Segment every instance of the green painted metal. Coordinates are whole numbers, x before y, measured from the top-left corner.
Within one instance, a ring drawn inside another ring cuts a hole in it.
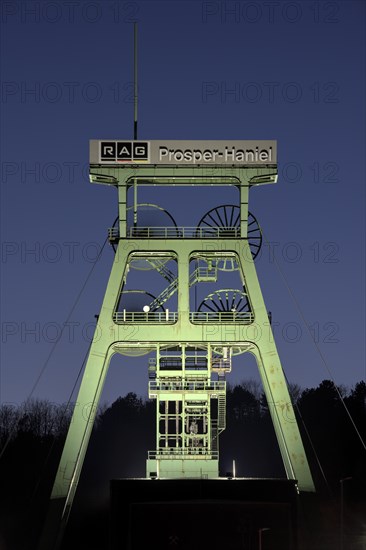
[[[118,245],[96,329],[98,336],[92,344],[51,496],[64,526],[72,504],[111,357],[117,352],[125,357],[156,351],[156,361],[149,364],[150,396],[157,400],[157,446],[148,454],[147,475],[161,477],[218,477],[218,435],[225,427],[225,389],[224,374],[230,367],[227,357],[248,352],[255,355],[288,479],[298,479],[299,490],[314,491],[314,486],[267,313],[247,238],[248,200],[250,186],[276,181],[276,167],[209,166],[109,166],[91,165],[91,181],[118,187],[119,219],[119,236],[113,238]],[[138,185],[204,185],[235,185],[240,190],[240,236],[212,238],[182,238],[168,233],[162,238],[132,238],[127,236],[127,189],[135,187],[135,201]],[[190,309],[189,288],[201,278],[212,281],[212,272],[189,274],[189,263],[197,252],[209,258],[217,256],[222,264],[238,270],[250,303],[250,315],[239,319],[233,311],[220,318],[207,316],[204,321]],[[178,299],[177,311],[136,313],[116,311],[118,301],[133,258],[143,258],[167,280],[168,289],[162,299],[176,292]],[[197,371],[187,369],[186,355],[197,349],[206,357],[206,367]],[[177,349],[180,355],[180,370],[161,366],[164,353]],[[175,281],[163,265],[173,257],[177,260],[178,276]],[[204,423],[204,433],[195,434],[194,422]],[[218,401],[216,418],[211,414],[213,399]],[[53,548],[45,535],[42,548]],[[200,418],[199,407],[204,411]]]
[[[162,478],[207,478],[218,477],[218,446],[213,444],[213,440],[218,437],[217,427],[212,418],[211,409],[212,401],[226,396],[226,382],[222,380],[213,381],[211,366],[211,346],[193,346],[183,343],[173,346],[164,346],[158,345],[154,373],[149,383],[149,397],[156,399],[156,449],[149,452],[147,463],[147,477]]]

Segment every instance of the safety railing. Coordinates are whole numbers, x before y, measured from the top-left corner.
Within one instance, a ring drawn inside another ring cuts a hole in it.
[[[108,229],[108,238],[110,242],[114,242],[118,240],[119,238],[119,228],[117,227],[113,227]]]
[[[226,359],[222,358],[213,358],[211,364],[212,370],[224,370],[228,372],[232,371],[231,370],[231,359],[229,358]]]
[[[187,458],[192,457],[196,458],[197,456],[201,456],[207,458],[214,459],[218,459],[218,452],[212,450],[201,448],[184,448],[168,448],[155,451],[148,451],[148,459],[158,459],[162,458],[167,459],[178,459],[183,457]]]
[[[127,238],[150,239],[174,239],[178,238],[213,239],[234,239],[240,237],[240,227],[174,227],[131,227],[127,229]],[[119,239],[119,227],[113,227],[108,229],[108,236],[110,241],[115,241]]]
[[[200,381],[161,381],[155,380],[153,381],[149,381],[149,391],[194,391],[198,390],[211,391],[225,391],[225,381],[206,381],[208,382]]]
[[[168,310],[160,312],[153,311],[145,312],[131,312],[123,310],[113,313],[113,321],[118,324],[123,323],[175,323],[178,319],[178,312],[173,312]],[[244,324],[250,324],[254,322],[254,314],[251,312],[231,312],[222,311],[218,312],[189,312],[189,318],[192,323],[226,323],[233,324],[237,323]]]
[[[201,369],[207,369],[208,364],[208,360],[206,356],[185,356],[185,369],[194,369],[196,368]],[[160,356],[160,360],[159,363],[160,369],[168,369],[171,367],[174,369],[182,369],[182,357],[164,356]]]
[[[251,312],[235,312],[220,311],[216,312],[190,312],[190,321],[194,323],[236,323],[249,324],[254,321],[254,314]]]
[[[178,312],[172,312],[167,310],[162,312],[128,312],[124,310],[124,311],[115,312],[113,315],[113,321],[118,324],[121,323],[173,323],[177,321],[178,317]]]
[[[218,277],[218,270],[216,266],[210,269],[206,267],[199,267],[194,270],[191,274],[189,280],[190,287],[192,286],[197,282],[216,282]]]

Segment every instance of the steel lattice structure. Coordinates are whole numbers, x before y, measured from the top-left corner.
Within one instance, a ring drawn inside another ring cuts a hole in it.
[[[260,247],[262,236],[257,220],[248,211],[249,191],[252,186],[277,182],[276,142],[142,142],[91,141],[90,181],[118,187],[119,221],[108,233],[116,252],[97,326],[98,338],[92,344],[76,402],[89,404],[87,419],[84,408],[75,407],[51,497],[54,513],[65,523],[72,504],[101,394],[111,358],[115,354],[130,356],[154,352],[155,357],[149,359],[149,396],[156,399],[156,448],[150,451],[147,461],[147,477],[182,477],[213,478],[219,476],[219,434],[225,427],[226,386],[225,374],[230,371],[232,356],[250,352],[255,356],[288,479],[296,479],[300,490],[313,491],[314,486],[256,272],[254,259]],[[157,227],[139,225],[137,194],[139,186],[186,186],[234,186],[239,190],[240,204],[219,205],[205,214],[195,227],[178,227],[175,223]],[[241,282],[240,288],[218,287],[194,308],[189,290],[198,284],[216,285],[220,272],[237,271]],[[145,293],[142,304],[139,289],[127,290],[127,280],[133,279],[134,268],[157,274],[165,284],[158,294]],[[133,206],[127,205],[127,191],[133,190]],[[174,298],[175,308],[167,307]]]

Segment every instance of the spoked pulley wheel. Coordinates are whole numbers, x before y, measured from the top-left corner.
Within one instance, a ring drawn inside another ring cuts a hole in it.
[[[171,228],[171,235],[179,236],[179,231],[176,223],[172,215],[165,209],[156,204],[146,203],[139,203],[137,206],[137,225],[134,229],[134,206],[127,207],[127,230],[129,233],[132,229],[138,232],[139,229],[142,234],[149,232],[149,235],[154,236],[154,227],[158,235],[162,228]],[[148,265],[148,262],[145,262],[145,266],[140,268],[137,264],[132,266],[137,269],[154,269],[154,267]],[[116,252],[118,240],[118,236],[111,244],[114,252]],[[116,228],[120,217],[117,217],[114,222],[112,227],[112,231]]]
[[[158,205],[150,203],[138,203],[136,212],[137,216],[137,224],[136,229],[148,229],[154,230],[154,228],[171,228],[173,232],[175,231],[178,237],[179,234],[177,225],[172,215],[164,208]],[[127,224],[129,229],[134,228],[134,207],[130,205],[127,209]]]
[[[251,311],[247,294],[243,290],[225,289],[220,289],[208,295],[201,303],[198,309],[199,312],[226,313],[237,313],[237,314],[249,312]]]
[[[201,219],[197,227],[197,237],[201,234],[206,238],[212,236],[212,238],[229,237],[239,236],[240,224],[240,208],[236,205],[221,205],[214,208],[207,212]],[[248,212],[248,220],[247,233],[249,244],[253,259],[258,255],[262,242],[262,236],[261,229],[257,220],[254,215]]]

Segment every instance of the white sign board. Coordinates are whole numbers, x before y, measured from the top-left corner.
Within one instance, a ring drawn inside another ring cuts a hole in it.
[[[277,142],[273,140],[168,140],[135,141],[121,140],[90,140],[90,164],[111,165],[144,165],[148,164],[157,165],[180,165],[187,166],[198,165],[203,166],[207,165],[264,166],[277,164]]]

